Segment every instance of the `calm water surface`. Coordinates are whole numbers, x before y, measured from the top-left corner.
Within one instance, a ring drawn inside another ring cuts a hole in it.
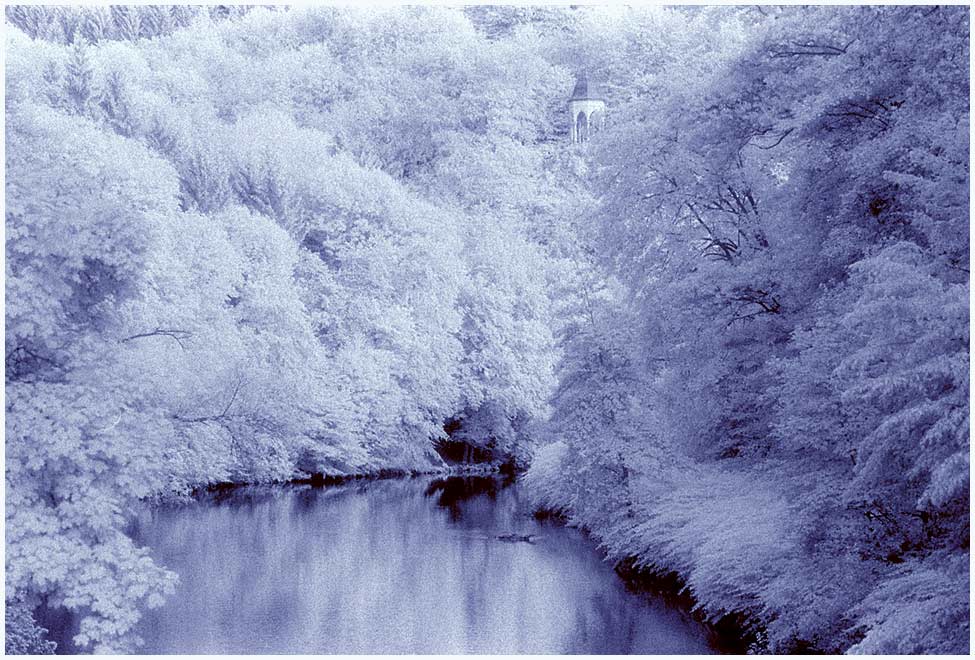
[[[591,544],[574,530],[532,520],[520,505],[518,486],[504,487],[492,477],[374,481],[329,488],[241,488],[188,505],[153,508],[137,526],[136,539],[151,548],[154,558],[180,575],[180,585],[164,607],[149,612],[139,628],[146,653],[489,653],[710,653],[705,630],[682,613],[629,592]],[[531,542],[498,538],[511,535],[531,535]]]

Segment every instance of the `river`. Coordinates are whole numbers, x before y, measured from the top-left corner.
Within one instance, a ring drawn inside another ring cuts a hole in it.
[[[180,575],[180,585],[164,606],[148,612],[138,628],[146,653],[308,653],[474,653],[503,654],[630,653],[653,654],[711,653],[707,631],[682,612],[628,590],[590,542],[577,531],[526,516],[517,485],[508,485],[492,477],[366,481],[322,488],[302,486],[240,488],[209,495],[190,504],[152,507],[134,527],[133,536],[151,549],[154,558]]]

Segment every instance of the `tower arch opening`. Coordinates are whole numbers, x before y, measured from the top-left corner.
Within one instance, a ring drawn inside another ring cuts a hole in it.
[[[589,127],[588,117],[585,112],[580,110],[577,115],[575,124],[576,142],[581,142],[588,139]]]

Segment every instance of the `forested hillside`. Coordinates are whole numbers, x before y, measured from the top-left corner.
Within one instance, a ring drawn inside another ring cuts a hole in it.
[[[969,164],[968,10],[964,8],[764,8],[741,52],[690,78],[661,79],[655,93],[633,101],[594,148],[600,204],[593,217],[599,265],[622,286],[567,331],[548,445],[540,450],[529,476],[541,507],[562,512],[594,533],[612,556],[661,574],[675,572],[710,618],[745,613],[761,650],[879,653],[966,652],[969,638]]]
[[[19,635],[33,634],[22,613],[43,603],[83,614],[78,645],[99,652],[134,650],[133,626],[179,579],[125,534],[130,514],[140,501],[186,496],[206,485],[444,468],[437,444],[451,439],[521,468],[537,506],[588,530],[614,559],[680,578],[709,617],[734,614],[753,629],[758,651],[964,652],[968,644],[969,14],[962,7],[609,9],[605,8],[167,8],[6,8],[6,594]],[[609,106],[607,127],[584,145],[570,145],[565,102],[580,70],[599,82]]]

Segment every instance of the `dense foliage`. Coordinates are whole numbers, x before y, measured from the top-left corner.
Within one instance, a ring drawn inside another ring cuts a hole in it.
[[[760,630],[758,647],[782,653],[809,649],[874,653],[963,652],[968,649],[969,441],[969,170],[968,11],[962,8],[773,8],[757,12],[739,51],[712,58],[712,71],[690,77],[679,61],[662,74],[659,93],[634,100],[594,148],[601,203],[594,217],[601,265],[623,290],[570,330],[551,429],[553,443],[541,451],[529,476],[539,506],[562,511],[594,533],[614,558],[637,557],[637,564],[664,573],[676,571],[707,614],[746,613]]]
[[[122,531],[133,503],[218,482],[286,480],[304,475],[435,469],[444,465],[434,449],[447,421],[460,437],[499,456],[525,456],[531,420],[545,416],[556,356],[546,281],[558,271],[560,238],[547,226],[572,195],[539,164],[552,157],[549,90],[572,85],[570,73],[543,60],[539,48],[489,40],[461,13],[450,10],[369,11],[257,9],[228,17],[195,9],[10,7],[7,52],[6,271],[7,593],[83,613],[77,644],[99,651],[129,650],[141,607],[158,603],[177,577],[152,562]]]
[[[968,12],[960,8],[402,8],[391,10],[160,7],[9,7],[6,56],[6,587],[19,647],[46,649],[27,612],[40,602],[80,613],[79,647],[104,652],[133,650],[140,611],[161,602],[177,579],[124,534],[133,506],[219,482],[283,481],[301,476],[441,468],[436,446],[449,438],[489,455],[534,463],[526,479],[539,507],[560,511],[599,539],[611,556],[680,577],[709,616],[743,612],[759,632],[759,651],[964,652],[968,638],[968,47]],[[585,146],[569,146],[564,101],[582,67],[602,83],[610,107],[608,127]]]

